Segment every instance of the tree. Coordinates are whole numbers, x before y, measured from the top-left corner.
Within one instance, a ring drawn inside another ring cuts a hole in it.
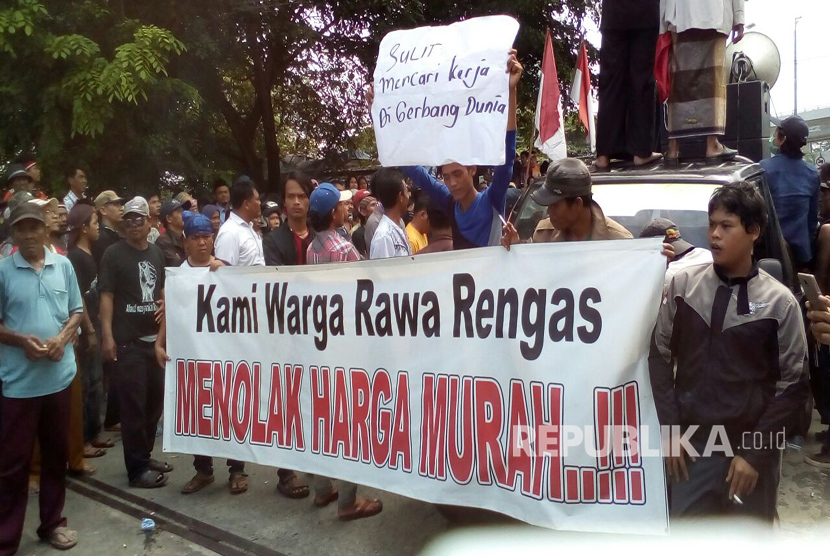
[[[67,147],[74,144],[81,151],[85,139],[98,139],[115,118],[117,111],[147,102],[153,95],[182,95],[195,102],[199,97],[191,87],[167,78],[167,68],[171,58],[184,50],[184,45],[167,30],[133,21],[123,21],[113,28],[108,28],[109,40],[75,33],[78,21],[85,21],[84,29],[96,30],[94,23],[105,21],[109,14],[101,3],[88,1],[80,5],[34,0],[17,0],[14,5],[0,11],[0,51],[3,57],[0,75],[4,100],[0,112],[9,123],[0,133],[0,148],[7,159],[24,152],[37,152],[52,176],[61,176],[61,164],[68,163]]]

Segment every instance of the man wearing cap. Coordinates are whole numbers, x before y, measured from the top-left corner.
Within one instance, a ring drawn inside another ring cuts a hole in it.
[[[347,189],[340,190],[330,183],[321,183],[312,193],[309,200],[309,214],[311,227],[318,233],[307,249],[307,255],[306,259],[308,264],[315,264],[331,262],[344,262],[360,260],[360,256],[352,243],[342,237],[337,230],[342,227],[348,216],[348,209],[347,204],[352,198],[352,191]]]
[[[41,199],[34,199],[29,202],[39,207],[43,212],[44,220],[47,230],[47,241],[45,245],[51,251],[56,254],[65,255],[66,249],[63,243],[63,235],[61,232],[59,206],[57,199],[53,198],[43,200]]]
[[[33,195],[27,191],[21,191],[14,194],[9,200],[7,210],[7,221],[3,224],[10,229],[10,225],[8,222],[8,218],[11,212],[18,206],[34,199]],[[13,235],[10,234],[3,242],[0,246],[0,259],[10,256],[15,249]]]
[[[137,488],[156,488],[164,485],[168,478],[163,474],[173,469],[170,465],[151,458],[156,430],[163,406],[164,372],[156,363],[155,344],[159,329],[156,312],[163,302],[165,273],[164,268],[164,257],[159,247],[148,242],[149,225],[149,208],[145,199],[136,197],[124,205],[124,222],[125,238],[109,248],[102,259],[99,269],[100,312],[102,335],[102,358],[114,362],[114,376],[119,403],[124,455],[130,486]]]
[[[163,203],[161,207],[161,220],[164,225],[165,230],[154,243],[163,251],[165,262],[165,266],[176,267],[180,266],[186,257],[183,242],[183,235],[184,225],[183,214],[184,210],[190,210],[191,206],[191,202],[187,200],[183,203],[177,200],[168,200]]]
[[[263,213],[268,225],[268,232],[272,231],[280,226],[282,222],[281,217],[281,208],[278,203],[271,201],[266,203]]]
[[[666,291],[673,278],[681,269],[696,265],[712,263],[712,255],[708,250],[696,247],[682,238],[680,230],[676,224],[670,220],[663,218],[656,218],[647,224],[639,235],[640,238],[659,237],[664,237],[664,252],[670,253],[667,270],[665,274],[664,291]]]
[[[191,207],[184,210],[192,210],[198,213],[198,205],[197,200],[186,191],[182,191],[174,197],[174,200],[178,202],[183,206],[189,202]]]
[[[65,176],[69,187],[69,190],[63,201],[67,211],[71,211],[74,206],[79,200],[84,199],[88,184],[87,177],[84,171],[76,165],[71,165],[68,169]]]
[[[7,196],[11,197],[14,193],[24,191],[32,193],[34,191],[35,183],[30,174],[25,169],[23,165],[19,164],[12,164],[9,168],[6,183],[8,193]]]
[[[309,205],[309,215],[311,226],[317,233],[307,251],[307,264],[318,264],[336,262],[347,262],[360,260],[360,255],[352,244],[341,236],[337,231],[348,218],[348,203],[352,198],[353,192],[348,189],[338,189],[333,183],[322,183],[310,194]],[[338,516],[345,521],[369,517],[381,513],[383,505],[378,499],[357,498],[357,485],[351,482],[341,481],[339,486],[340,490],[335,489],[330,478],[320,475],[313,475],[315,494],[314,505],[319,508],[324,507],[336,500],[338,501]]]
[[[802,149],[806,144],[809,130],[805,121],[797,116],[791,116],[782,121],[770,118],[777,126],[773,141],[774,146],[778,147],[780,154],[760,162],[766,173],[770,191],[784,237],[790,247],[796,268],[803,269],[808,268],[813,258],[816,236],[819,219],[818,209],[820,181],[817,170],[811,165],[803,161]]]
[[[68,259],[57,256],[44,247],[48,237],[42,210],[26,201],[16,206],[9,218],[18,252],[0,261],[0,342],[3,346],[0,361],[0,379],[3,385],[0,436],[0,536],[0,554],[15,554],[20,543],[28,500],[27,483],[35,439],[41,446],[40,514],[41,520],[37,535],[59,549],[71,549],[77,542],[77,534],[66,527],[66,520],[62,515],[65,498],[65,477],[68,454],[69,387],[76,373],[75,353],[70,344],[81,322],[83,306],[76,276]]]
[[[124,199],[119,196],[112,190],[107,190],[98,195],[95,199],[95,207],[99,214],[100,232],[99,238],[93,247],[93,254],[99,267],[103,256],[106,250],[112,245],[121,240],[121,236],[119,231],[121,226]]]
[[[216,256],[232,266],[265,266],[263,250],[262,240],[253,226],[253,222],[259,219],[261,214],[261,208],[259,196],[254,183],[246,176],[242,176],[235,181],[231,190],[231,204],[233,209],[230,216],[220,229],[216,239]]]
[[[632,234],[620,224],[605,216],[601,208],[592,198],[592,182],[589,170],[585,164],[579,160],[566,158],[555,162],[549,166],[544,185],[535,191],[530,197],[539,205],[546,206],[549,218],[539,222],[533,236],[533,243],[571,241],[627,239],[633,238]],[[511,222],[505,226],[505,236],[502,242],[509,250],[509,245],[519,242],[518,234]]]
[[[213,227],[210,219],[198,213],[185,221],[183,233],[188,255],[181,265],[184,268],[209,268],[213,271],[225,264],[213,256],[214,242]],[[194,466],[196,473],[183,487],[181,492],[185,494],[191,494],[199,491],[214,482],[213,461],[210,456],[194,455]],[[232,494],[239,494],[245,492],[248,487],[248,480],[244,470],[244,462],[233,460],[226,460],[229,468],[229,489]],[[163,370],[169,360],[166,351],[166,322],[162,320],[155,346],[157,362]]]

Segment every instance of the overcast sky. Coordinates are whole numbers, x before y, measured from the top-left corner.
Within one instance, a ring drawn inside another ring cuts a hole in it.
[[[798,108],[800,112],[820,107],[830,107],[830,29],[827,24],[830,17],[830,0],[746,0],[746,24],[755,23],[756,27],[751,30],[765,34],[773,40],[778,48],[782,64],[780,76],[771,93],[774,112],[783,115],[791,114],[793,109],[793,28],[795,16],[803,16],[798,25]]]

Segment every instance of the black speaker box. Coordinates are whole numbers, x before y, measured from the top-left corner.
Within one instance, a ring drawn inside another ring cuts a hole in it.
[[[769,86],[766,82],[758,81],[746,82],[727,85],[727,113],[724,141],[741,141],[749,139],[768,138],[771,132],[769,116],[770,110],[770,101]]]

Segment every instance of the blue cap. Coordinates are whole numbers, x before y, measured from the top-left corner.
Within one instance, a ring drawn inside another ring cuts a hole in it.
[[[348,190],[340,192],[332,183],[325,182],[318,185],[311,194],[309,201],[309,212],[322,216],[331,212],[340,201],[346,201],[350,199],[353,194]]]
[[[210,219],[201,214],[195,213],[193,216],[185,220],[184,233],[185,237],[190,237],[198,235],[213,235],[213,228]]]

